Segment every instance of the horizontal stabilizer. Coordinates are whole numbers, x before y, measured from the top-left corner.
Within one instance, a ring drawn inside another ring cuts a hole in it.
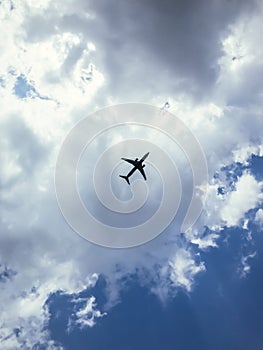
[[[130,184],[128,176],[120,175],[119,174],[120,177],[125,179],[130,186]]]

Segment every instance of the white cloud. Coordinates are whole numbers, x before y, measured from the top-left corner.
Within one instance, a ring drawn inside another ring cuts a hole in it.
[[[247,219],[245,219],[243,223],[242,227],[244,230],[248,230],[248,226],[249,220]]]
[[[239,221],[243,218],[245,213],[250,209],[252,209],[256,207],[262,199],[262,183],[257,182],[253,176],[248,173],[244,173],[238,180],[236,184],[236,190],[232,191],[226,198],[225,203],[221,211],[221,218],[226,222],[227,226],[233,226],[238,225]]]
[[[258,209],[256,213],[255,219],[255,223],[256,221],[259,225],[263,226],[263,209]]]
[[[194,238],[190,241],[193,243],[198,245],[200,249],[205,249],[211,247],[217,247],[217,245],[216,241],[219,237],[219,234],[213,233],[212,233],[208,235],[207,236]]]
[[[256,255],[256,252],[252,253],[242,257],[241,262],[241,267],[239,268],[239,272],[241,277],[244,278],[250,273],[251,268],[248,261],[249,259],[253,259]]]
[[[94,326],[96,322],[95,320],[102,317],[107,315],[107,313],[96,310],[96,298],[93,296],[91,296],[86,303],[85,307],[76,312],[76,316],[77,318],[76,323],[80,325],[82,327],[80,328],[88,327],[92,327]]]
[[[179,249],[176,253],[174,257],[169,261],[169,265],[171,269],[170,272],[170,278],[173,284],[184,287],[188,291],[190,291],[196,275],[197,274],[203,271],[205,271],[205,267],[203,262],[197,265],[195,259],[191,256],[190,252],[183,249]]]
[[[202,272],[206,270],[205,266],[203,262],[198,262],[199,256],[194,254],[190,249],[188,250],[183,247],[177,247],[174,251],[169,260],[167,264],[163,264],[160,271],[156,270],[156,276],[155,278],[156,282],[152,288],[151,286],[151,291],[159,297],[161,301],[165,303],[169,295],[176,295],[177,289],[182,288],[187,291],[190,292],[192,289],[196,276]]]
[[[249,161],[248,161],[252,154],[255,155],[262,157],[263,155],[263,146],[262,144],[260,145],[243,145],[242,148],[237,149],[233,151],[233,157],[235,162],[237,162],[241,163],[245,165],[249,165]]]

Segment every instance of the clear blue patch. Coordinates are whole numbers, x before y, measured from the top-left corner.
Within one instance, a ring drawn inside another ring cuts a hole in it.
[[[24,75],[20,75],[19,77],[18,75],[14,88],[14,93],[19,97],[23,99],[23,98],[32,97],[36,96],[36,90],[34,86],[29,83]]]
[[[46,100],[50,100],[49,99],[47,96],[43,96],[38,93],[33,84],[33,83],[28,81],[25,75],[21,74],[21,75],[17,77],[14,87],[14,91],[15,95],[22,99],[28,98],[38,98]]]
[[[263,179],[263,157],[258,156],[254,155],[252,155],[250,162],[250,166],[252,174],[254,175],[257,181],[262,181]]]

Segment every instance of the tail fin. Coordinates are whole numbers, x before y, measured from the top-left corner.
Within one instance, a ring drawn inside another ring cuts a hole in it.
[[[120,175],[119,174],[120,177],[125,179],[130,186],[130,184],[128,176]]]

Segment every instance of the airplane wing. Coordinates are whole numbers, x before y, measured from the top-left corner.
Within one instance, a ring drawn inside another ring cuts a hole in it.
[[[123,160],[137,167],[137,165],[135,161],[131,159],[124,158],[120,158]]]
[[[140,162],[143,162],[148,156],[150,152],[146,153],[140,160]]]
[[[146,176],[144,171],[142,167],[139,167],[138,169],[141,173],[145,180],[146,180]]]

